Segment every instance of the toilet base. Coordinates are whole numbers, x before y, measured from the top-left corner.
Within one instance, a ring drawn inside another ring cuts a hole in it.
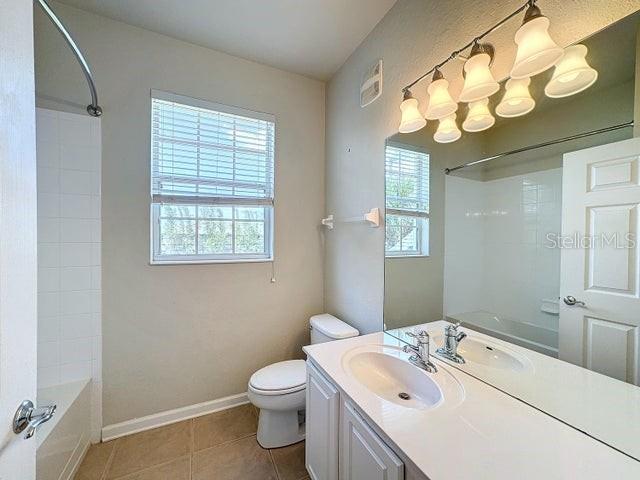
[[[298,421],[300,417],[297,410],[289,411],[278,411],[274,410],[260,409],[257,436],[258,443],[264,448],[278,448],[297,443],[305,439],[305,424]]]

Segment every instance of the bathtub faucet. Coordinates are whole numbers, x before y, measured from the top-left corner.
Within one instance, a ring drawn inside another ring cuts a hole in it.
[[[457,352],[458,344],[468,335],[464,332],[458,332],[459,323],[454,324],[450,324],[445,327],[444,334],[444,343],[443,347],[437,349],[436,353],[441,356],[456,363],[463,364],[465,363],[464,358]]]

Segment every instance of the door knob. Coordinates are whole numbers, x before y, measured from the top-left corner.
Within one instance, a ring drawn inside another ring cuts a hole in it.
[[[37,427],[51,419],[55,412],[57,407],[56,405],[35,408],[33,402],[29,400],[24,400],[16,411],[13,422],[13,430],[15,434],[19,434],[25,430],[27,430],[24,437],[26,440],[34,436]]]
[[[563,301],[566,305],[571,306],[576,306],[586,307],[586,306],[585,302],[577,300],[575,297],[569,295],[569,296],[564,297]]]

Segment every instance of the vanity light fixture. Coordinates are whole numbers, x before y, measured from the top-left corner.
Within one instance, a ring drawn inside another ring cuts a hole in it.
[[[530,78],[522,79],[509,79],[506,83],[506,90],[502,99],[496,108],[496,114],[501,117],[510,118],[524,115],[532,111],[535,106],[536,102],[531,96],[529,90]]]
[[[469,104],[469,112],[462,126],[465,131],[470,132],[478,132],[486,130],[493,126],[495,123],[495,118],[491,113],[488,107],[489,101],[488,97]]]
[[[588,51],[586,46],[579,44],[567,47],[564,51],[564,55],[556,65],[552,78],[545,88],[545,93],[548,97],[555,98],[565,97],[576,94],[585,90],[595,83],[598,77],[598,72],[587,63],[586,58]]]
[[[530,77],[543,72],[557,63],[563,55],[563,49],[557,45],[548,33],[549,21],[547,17],[543,16],[539,8],[535,5],[535,1],[531,1],[528,7],[522,24],[516,33],[515,40],[518,47],[516,57],[510,76],[515,79]]]
[[[456,123],[456,114],[454,113],[441,119],[437,130],[434,135],[434,140],[439,143],[451,143],[457,141],[461,136],[461,132]]]
[[[585,61],[586,49],[583,45],[569,47],[565,50],[556,44],[549,34],[549,20],[536,5],[537,0],[527,0],[524,4],[447,57],[404,87],[405,97],[403,104],[407,101],[406,92],[433,74],[432,81],[427,90],[430,96],[425,116],[427,120],[441,120],[438,130],[434,136],[434,140],[445,143],[457,140],[455,133],[461,134],[455,123],[455,114],[458,106],[451,96],[448,83],[441,73],[442,67],[452,60],[462,57],[462,53],[471,50],[463,68],[464,84],[459,100],[469,104],[469,113],[462,126],[467,131],[481,131],[492,126],[496,120],[488,109],[488,102],[481,102],[497,92],[501,88],[490,70],[495,48],[482,40],[510,20],[524,12],[524,19],[515,36],[517,51],[510,78],[506,83],[506,92],[496,108],[496,115],[508,118],[528,114],[536,104],[529,91],[530,77],[557,65],[552,78],[545,89],[546,95],[553,98],[571,95],[587,88],[597,80],[597,72]],[[410,112],[401,106],[403,113],[401,129],[410,124],[414,131],[425,126],[416,119],[417,101]],[[408,122],[411,117],[415,123]]]
[[[414,98],[408,89],[404,91],[403,101],[400,106],[402,116],[399,128],[399,133],[411,133],[419,130],[425,126],[427,122],[418,109],[418,100]]]
[[[494,54],[494,49],[492,45],[475,42],[471,50],[470,56],[466,62],[463,68],[465,78],[463,88],[459,98],[460,102],[471,103],[486,98],[496,93],[500,88],[500,86],[491,73],[490,68]]]
[[[439,120],[456,112],[458,105],[451,96],[448,89],[449,84],[442,74],[439,69],[436,68],[433,75],[432,81],[427,90],[429,94],[429,101],[425,115],[427,120]]]

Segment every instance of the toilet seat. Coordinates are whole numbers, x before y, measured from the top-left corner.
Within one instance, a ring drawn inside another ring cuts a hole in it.
[[[252,375],[249,382],[249,388],[254,392],[261,395],[283,395],[298,392],[305,389],[306,385],[306,362],[303,360],[289,360],[269,365],[259,370]]]

